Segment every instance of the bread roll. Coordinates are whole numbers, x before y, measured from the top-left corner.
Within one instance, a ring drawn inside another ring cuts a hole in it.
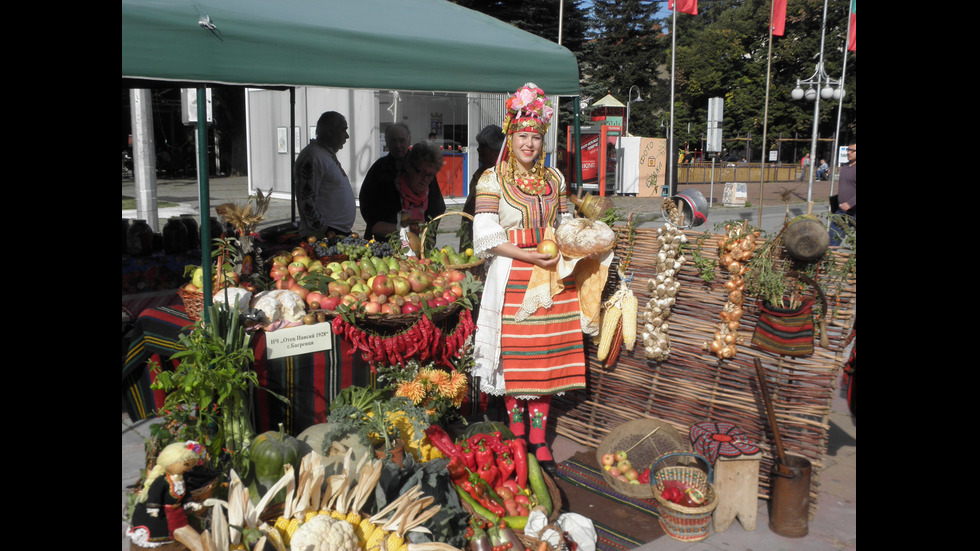
[[[601,221],[584,218],[573,218],[561,224],[555,232],[556,241],[562,254],[567,257],[578,258],[587,256],[594,253],[610,249],[615,242],[615,234],[611,228]]]

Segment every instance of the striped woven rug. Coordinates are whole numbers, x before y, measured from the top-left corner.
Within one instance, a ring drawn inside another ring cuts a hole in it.
[[[597,547],[598,551],[627,551],[649,542],[664,534],[658,520],[657,503],[653,500],[636,499],[616,492],[607,485],[595,461],[594,453],[583,452],[559,464],[556,482],[565,498],[566,505],[565,510],[580,514],[593,520],[598,536]]]

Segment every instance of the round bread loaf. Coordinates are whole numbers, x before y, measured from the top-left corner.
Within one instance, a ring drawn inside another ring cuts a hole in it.
[[[563,256],[575,258],[584,257],[594,253],[609,250],[615,244],[615,234],[609,226],[601,221],[584,218],[573,218],[561,224],[555,232],[556,241]]]

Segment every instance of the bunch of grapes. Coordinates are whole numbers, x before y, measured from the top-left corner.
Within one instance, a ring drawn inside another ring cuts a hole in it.
[[[390,243],[386,241],[383,242],[375,241],[368,244],[370,255],[380,258],[392,256],[394,252]]]

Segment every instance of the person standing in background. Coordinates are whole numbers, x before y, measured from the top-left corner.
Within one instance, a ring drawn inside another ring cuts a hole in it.
[[[856,225],[856,143],[851,143],[847,150],[848,164],[839,168],[839,188],[837,198],[838,206],[833,214],[845,216],[850,224]],[[839,247],[845,236],[844,230],[836,221],[832,221],[830,229],[830,245]]]
[[[411,134],[407,125],[400,123],[395,123],[385,129],[385,143],[389,154],[380,158],[371,166],[361,185],[359,193],[359,203],[361,207],[361,213],[367,224],[362,237],[369,240],[373,238],[382,237],[373,231],[373,221],[368,221],[370,214],[365,214],[365,206],[379,200],[371,195],[379,193],[387,193],[391,191],[399,174],[403,170],[405,159],[410,149],[411,141]]]
[[[386,241],[398,234],[401,227],[409,227],[411,232],[418,233],[418,225],[431,220],[445,213],[446,209],[445,202],[438,184],[437,175],[444,161],[441,151],[425,142],[419,142],[412,146],[405,157],[401,169],[392,181],[378,181],[376,186],[370,189],[363,185],[361,192],[361,213],[367,225],[365,238]]]
[[[334,111],[321,114],[316,127],[317,137],[298,154],[296,161],[296,186],[300,219],[299,234],[304,239],[310,236],[321,238],[331,233],[338,235],[349,235],[355,220],[356,204],[351,184],[336,155],[349,138],[347,121],[343,115]]]
[[[471,178],[468,189],[468,195],[463,207],[462,211],[472,217],[475,213],[476,185],[483,173],[494,166],[500,153],[504,140],[503,130],[499,125],[491,124],[483,128],[476,137],[477,144],[478,166]],[[472,245],[472,222],[468,219],[464,218],[461,223],[462,235],[460,239],[460,251]]]
[[[799,181],[807,181],[808,176],[807,176],[810,163],[810,154],[807,152],[801,160],[801,171]]]

